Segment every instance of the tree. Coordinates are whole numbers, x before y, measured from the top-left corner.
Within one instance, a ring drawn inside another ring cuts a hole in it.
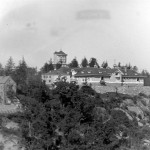
[[[7,62],[5,68],[5,74],[8,75],[12,75],[15,69],[15,64],[12,57],[10,57]]]
[[[132,69],[132,67],[130,63],[128,64],[126,64],[127,69]]]
[[[78,62],[76,58],[74,58],[69,65],[70,68],[77,68],[78,66]]]
[[[118,65],[119,69],[121,66],[121,62],[119,62]]]
[[[147,70],[143,69],[141,73],[144,77],[145,76],[150,77],[150,74]]]
[[[5,71],[1,63],[0,64],[0,76],[3,76],[5,73]]]
[[[27,82],[27,74],[28,76],[27,70],[28,68],[26,63],[23,57],[22,59],[19,63],[19,64],[16,68],[15,75],[11,78],[13,78],[17,85],[17,89],[21,91],[23,91],[23,89],[26,90],[28,89],[25,89]]]
[[[84,56],[84,59],[82,59],[81,66],[83,67],[87,67],[88,66],[88,62],[86,58]]]
[[[62,64],[63,63],[58,62],[56,65],[56,69],[57,69],[61,68]]]
[[[107,61],[104,61],[101,66],[103,68],[107,68],[108,66],[108,65]]]
[[[138,71],[138,67],[137,66],[133,66],[133,69],[136,73]]]
[[[42,73],[46,73],[52,70],[54,70],[54,68],[51,58],[50,60],[47,64],[47,61],[41,69]]]
[[[47,61],[41,69],[42,73],[46,73],[50,71],[49,67],[49,63],[48,65]]]
[[[55,70],[54,69],[54,68],[51,58],[48,65],[50,66],[48,67],[49,71]]]
[[[47,73],[48,71],[48,64],[47,61],[41,69],[42,74],[43,73]]]
[[[99,65],[96,59],[97,58],[91,58],[89,64],[90,67],[95,67],[95,64],[98,68],[99,66]]]

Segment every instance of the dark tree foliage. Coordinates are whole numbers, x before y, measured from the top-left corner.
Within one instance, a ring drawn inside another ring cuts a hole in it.
[[[42,73],[46,73],[52,70],[54,70],[54,67],[52,61],[50,60],[48,64],[47,61],[41,69]],[[56,65],[56,69],[58,66],[59,65]],[[59,64],[60,64],[60,63],[59,62]]]
[[[150,73],[146,70],[142,70],[141,74],[144,76],[150,77]]]
[[[15,68],[15,64],[12,57],[10,57],[7,62],[5,68],[5,75],[8,75],[6,76],[11,75],[14,73]]]
[[[49,64],[49,69],[50,71],[54,70],[54,67],[51,61]]]
[[[95,66],[99,67],[99,65],[96,59],[97,58],[91,58],[89,64],[90,67],[95,67]]]
[[[79,66],[78,63],[77,59],[75,58],[74,58],[69,65],[70,68],[77,68]]]
[[[81,66],[83,67],[87,67],[88,66],[88,62],[86,58],[84,58],[83,60],[82,58]]]
[[[24,58],[18,63],[20,64],[16,67],[15,74],[13,74],[12,78],[13,78],[17,85],[17,89],[23,92],[23,91],[28,89],[26,89],[27,79],[27,70],[28,68],[26,63],[24,59]]]
[[[132,70],[133,69],[136,73],[138,71],[138,67],[137,66],[133,66]]]
[[[47,73],[49,70],[49,66],[47,62],[46,62],[42,68],[41,67],[41,71],[44,73]]]
[[[119,62],[118,65],[119,69],[121,66],[121,62]]]
[[[108,65],[107,61],[104,61],[101,66],[103,68],[107,68],[108,66]]]
[[[5,73],[5,71],[1,63],[0,64],[0,76],[3,76]]]
[[[59,62],[56,64],[56,69],[57,69],[61,68],[62,64],[63,63]]]
[[[28,90],[28,84],[32,81],[33,83],[36,79],[38,83],[38,80],[41,81],[41,77],[39,73],[38,73],[36,68],[34,68],[28,67],[24,59],[24,57],[19,63],[18,67],[17,65],[16,68],[12,75],[11,76],[16,83],[17,85],[17,92],[18,94],[22,93],[26,94]]]
[[[126,64],[127,69],[132,69],[132,67],[130,63],[128,64]]]
[[[29,79],[30,80],[33,79],[34,81],[34,78],[37,74],[38,76],[38,73],[37,68],[27,67],[27,83]]]
[[[85,85],[81,87],[81,91],[84,93],[90,94],[93,95],[96,93],[90,86],[86,85]]]
[[[96,93],[92,88],[87,85],[80,88],[76,83],[68,83],[64,81],[56,82],[54,90],[49,90],[47,86],[39,80],[38,76],[35,76],[35,78],[28,81],[26,93],[24,92],[20,93],[17,95],[20,100],[22,107],[22,112],[20,112],[11,117],[20,124],[20,128],[22,142],[28,150],[32,149],[49,150],[112,150],[118,148],[122,145],[122,141],[128,136],[130,130],[133,129],[134,123],[130,120],[129,120],[125,113],[117,109],[120,105],[122,98],[119,94],[115,94],[107,97],[109,99],[104,101],[100,94]],[[119,136],[120,132],[124,135],[120,138],[116,138]]]

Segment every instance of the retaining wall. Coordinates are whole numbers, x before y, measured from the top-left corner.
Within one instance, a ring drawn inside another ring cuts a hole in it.
[[[147,95],[150,95],[150,86],[98,86],[96,85],[92,87],[98,92],[101,93],[113,92],[116,92],[116,89],[118,93],[133,95],[138,95],[139,93],[143,93]]]

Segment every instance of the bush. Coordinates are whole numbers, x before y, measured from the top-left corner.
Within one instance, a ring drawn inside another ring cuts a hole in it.
[[[105,86],[106,86],[106,82],[102,80],[100,81],[100,85]]]
[[[143,97],[148,98],[148,96],[144,93],[140,92],[138,95]]]
[[[82,85],[81,90],[82,92],[87,94],[92,95],[96,94],[96,93],[92,87],[87,85],[83,86]]]

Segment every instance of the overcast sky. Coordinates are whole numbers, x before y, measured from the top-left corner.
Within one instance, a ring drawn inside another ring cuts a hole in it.
[[[76,56],[80,64],[82,58],[85,57],[89,59],[92,57],[96,57],[100,65],[104,60],[107,60],[111,68],[115,60],[116,63],[121,62],[123,65],[130,62],[133,65],[137,65],[141,69],[146,69],[150,71],[150,0],[0,0],[0,62],[4,65],[10,56],[12,56],[17,65],[23,55],[29,66],[36,66],[39,68],[47,61],[51,58],[53,59],[53,52],[61,50],[68,54],[68,63]]]

